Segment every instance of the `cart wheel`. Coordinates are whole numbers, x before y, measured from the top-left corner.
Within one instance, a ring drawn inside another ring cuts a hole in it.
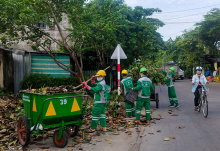
[[[156,108],[159,108],[159,97],[157,92],[156,95]]]
[[[53,141],[56,147],[61,148],[63,148],[67,145],[68,141],[68,136],[66,132],[67,131],[62,131],[62,136],[60,140],[58,142],[57,138],[59,137],[59,130],[56,130],[54,133],[53,137]]]
[[[22,146],[27,146],[29,144],[30,140],[30,127],[29,122],[26,116],[23,116],[19,118],[18,125],[18,134],[19,140]]]
[[[79,127],[75,125],[71,126],[70,126],[66,128],[68,134],[72,137],[77,136],[79,129]]]

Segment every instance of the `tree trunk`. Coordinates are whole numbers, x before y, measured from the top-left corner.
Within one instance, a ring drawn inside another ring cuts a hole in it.
[[[104,56],[104,52],[99,51],[101,50],[96,50],[100,63],[103,69],[106,68],[105,57]]]
[[[84,78],[82,69],[84,68],[81,68],[77,59],[77,57],[75,57],[73,53],[70,53],[70,57],[72,58],[75,63],[75,65],[77,72],[76,76],[77,78],[78,83],[81,84],[83,80],[84,81],[85,81]],[[81,66],[83,66],[82,64]]]

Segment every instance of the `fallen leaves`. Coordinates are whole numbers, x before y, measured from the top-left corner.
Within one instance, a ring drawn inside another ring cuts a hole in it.
[[[171,139],[177,139],[173,136],[170,136]]]
[[[75,144],[70,144],[72,145],[68,145],[68,147],[75,147]],[[71,150],[70,149],[70,151],[71,151]]]
[[[185,126],[177,126],[176,129],[181,129],[185,128]]]
[[[147,133],[150,135],[154,135],[154,133]]]
[[[164,141],[169,141],[169,138],[164,138]]]
[[[8,130],[5,129],[2,129],[0,132],[0,133],[4,133]]]
[[[161,114],[159,112],[158,116],[161,118]]]
[[[101,142],[103,140],[99,139],[97,140],[95,141],[97,142]],[[109,139],[109,141],[110,141],[110,140]]]
[[[135,145],[135,143],[131,143],[131,145]]]
[[[17,149],[21,146],[20,145],[18,141],[17,122],[19,118],[18,114],[19,115],[20,113],[20,117],[24,112],[24,108],[22,106],[21,108],[22,101],[15,95],[12,95],[8,96],[1,96],[0,101],[0,150],[8,149],[9,148]]]
[[[172,114],[173,110],[168,110],[168,113],[171,114]]]
[[[107,139],[104,140],[109,141],[111,140],[107,138]]]
[[[141,138],[145,136],[147,135],[144,134],[139,137]]]
[[[162,118],[152,118],[155,120],[160,120]]]
[[[161,132],[161,130],[159,130],[156,132]]]
[[[170,116],[178,116],[178,114],[173,114]]]
[[[63,93],[72,93],[77,92],[71,88],[73,87],[67,86],[60,86],[58,87],[46,87],[38,89],[22,90],[19,92],[24,92],[35,93],[44,94],[48,94]]]
[[[128,133],[126,134],[131,135],[133,131],[127,131],[124,133]]]
[[[113,135],[119,135],[119,132],[118,131],[114,131]]]

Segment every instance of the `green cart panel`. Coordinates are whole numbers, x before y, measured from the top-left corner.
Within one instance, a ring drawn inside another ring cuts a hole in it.
[[[70,123],[74,121],[79,121],[81,117],[82,113],[82,93],[72,93],[58,94],[48,95],[29,93],[21,92],[21,96],[23,101],[25,112],[26,117],[29,119],[30,125],[31,127],[37,124],[41,124],[45,126],[43,127],[47,127],[50,125],[60,124],[62,120],[66,123]],[[70,97],[72,98],[67,98]]]

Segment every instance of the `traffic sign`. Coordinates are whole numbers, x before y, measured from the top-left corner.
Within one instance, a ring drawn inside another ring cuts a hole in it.
[[[124,52],[119,43],[116,48],[111,57],[111,59],[117,59],[117,64],[118,78],[118,95],[120,95],[120,59],[127,59],[127,57]]]
[[[119,52],[120,59],[127,59],[127,57],[120,45],[119,43],[116,48],[111,57],[111,59],[118,59],[118,50]]]

